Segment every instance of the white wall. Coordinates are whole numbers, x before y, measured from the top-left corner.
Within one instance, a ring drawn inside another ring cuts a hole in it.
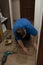
[[[42,1],[42,13],[43,11],[43,0]]]
[[[38,39],[37,50],[36,59],[37,61],[38,52],[39,46],[40,34],[42,21],[42,0],[35,0],[35,13],[34,22],[34,26],[38,31]]]
[[[12,0],[12,9],[13,15],[13,19],[16,20],[20,18],[20,0]]]
[[[13,20],[12,9],[12,4],[11,0],[9,0],[9,8],[10,14],[11,26],[12,30],[13,28]]]

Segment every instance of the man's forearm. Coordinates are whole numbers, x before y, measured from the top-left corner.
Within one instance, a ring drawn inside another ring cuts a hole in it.
[[[34,43],[37,43],[38,36],[37,34],[34,38]]]
[[[28,49],[24,46],[22,41],[20,40],[18,40],[18,43],[22,48],[25,53],[28,54]]]
[[[34,48],[36,49],[37,45],[37,43],[38,35],[34,36],[32,36]]]
[[[37,34],[34,38],[34,47],[36,50],[37,44],[37,42],[38,36]]]
[[[20,40],[18,40],[18,44],[23,48],[24,48],[23,42]]]

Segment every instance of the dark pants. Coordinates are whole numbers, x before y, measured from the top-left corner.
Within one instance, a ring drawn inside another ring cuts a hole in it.
[[[22,39],[22,41],[24,45],[24,46],[29,47],[30,45],[30,35],[26,35],[24,39]]]
[[[22,39],[22,41],[26,41],[30,40],[30,35],[26,35],[25,38]]]

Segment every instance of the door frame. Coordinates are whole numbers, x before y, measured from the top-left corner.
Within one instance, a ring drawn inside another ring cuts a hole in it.
[[[39,44],[40,42],[39,47],[38,56],[37,65],[43,65],[43,13],[42,15],[42,21],[41,32],[40,37],[40,41]]]
[[[12,8],[12,2],[13,1],[9,0],[9,7],[10,17],[11,25],[11,29],[13,29],[13,19]]]
[[[34,20],[34,26],[38,31],[38,38],[37,47],[36,58],[36,62],[37,64],[38,54],[39,46],[40,36],[42,23],[42,0],[35,0],[35,7]]]

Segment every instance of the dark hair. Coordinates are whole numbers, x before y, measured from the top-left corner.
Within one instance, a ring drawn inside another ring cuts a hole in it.
[[[25,33],[24,29],[22,28],[20,28],[16,30],[16,33],[17,35],[22,37]]]

